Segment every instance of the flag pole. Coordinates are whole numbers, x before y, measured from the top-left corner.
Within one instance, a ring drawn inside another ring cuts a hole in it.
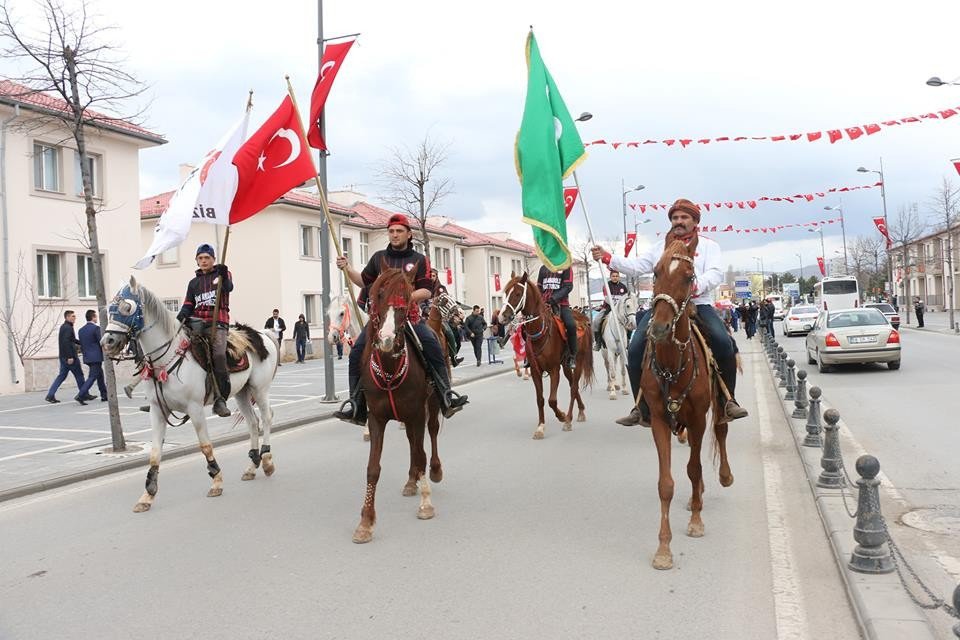
[[[590,219],[586,208],[582,190],[579,183],[576,171],[572,173],[579,195],[579,199],[586,223],[591,246],[597,246],[593,233]],[[605,300],[612,310],[613,305],[607,285],[607,278],[602,261],[597,261],[600,268],[602,284],[602,292]],[[588,269],[588,286],[587,297],[589,305],[589,265],[587,265]]]
[[[316,165],[313,164],[314,170],[314,179],[317,187],[322,209],[330,232],[330,237],[332,240],[338,257],[343,257],[341,246],[336,233],[334,233],[334,227],[325,192],[321,184],[317,174]],[[290,96],[296,116],[297,124],[300,129],[299,133],[302,141],[306,141],[306,133],[303,129],[302,122],[298,106],[290,80],[289,75],[285,76],[288,88],[288,95]],[[359,307],[349,278],[345,278],[347,281],[347,288],[356,318],[362,329],[363,325]],[[313,160],[312,154],[310,154],[311,164]]]

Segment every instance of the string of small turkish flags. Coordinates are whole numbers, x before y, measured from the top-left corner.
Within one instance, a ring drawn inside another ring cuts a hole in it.
[[[671,138],[660,140],[647,139],[642,141],[622,141],[608,142],[604,138],[585,143],[584,146],[593,146],[608,145],[614,149],[625,148],[637,148],[644,145],[655,144],[663,144],[667,146],[685,148],[692,144],[706,145],[712,143],[752,141],[766,141],[775,142],[804,140],[811,143],[825,138],[832,144],[844,139],[855,140],[865,135],[869,136],[881,131],[883,126],[887,128],[930,120],[944,120],[960,113],[960,106],[924,114],[862,125],[821,131],[764,136],[723,136],[712,138]]]
[[[817,198],[824,198],[831,194],[848,192],[863,189],[869,189],[881,186],[883,182],[878,182],[868,185],[830,188],[824,191],[804,194],[796,194],[792,196],[780,196],[774,197],[762,196],[752,200],[720,202],[703,202],[697,204],[708,213],[712,208],[717,209],[725,208],[730,209],[755,209],[758,202],[810,202]],[[647,203],[643,204],[629,204],[630,208],[645,214],[648,208],[655,211],[659,210],[668,211],[671,205],[667,204],[656,204]]]
[[[792,223],[786,224],[752,228],[735,227],[732,225],[721,226],[717,225],[703,225],[696,228],[699,233],[719,233],[724,232],[747,233],[776,233],[785,229],[798,228],[806,228],[811,227],[815,228],[821,225],[828,225],[841,222],[839,217],[834,219],[821,220],[802,223]],[[669,232],[657,232],[657,237]]]

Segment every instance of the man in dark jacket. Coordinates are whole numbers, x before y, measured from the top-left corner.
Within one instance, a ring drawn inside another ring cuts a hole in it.
[[[82,370],[77,355],[77,347],[79,343],[74,334],[75,312],[67,309],[64,313],[64,322],[59,329],[58,338],[58,355],[60,367],[58,375],[54,380],[46,395],[45,400],[50,403],[58,403],[55,394],[69,373],[73,373],[79,389],[83,387],[84,381]],[[84,399],[93,399],[92,395]]]
[[[188,285],[184,303],[177,317],[182,322],[190,317],[201,321],[204,332],[209,333],[214,321],[214,314],[218,285],[222,281],[220,288],[221,301],[212,343],[212,353],[214,376],[216,380],[215,391],[216,397],[213,408],[214,413],[222,417],[228,417],[232,414],[225,403],[230,394],[230,381],[227,369],[226,354],[229,320],[229,295],[233,288],[232,276],[225,264],[215,264],[215,252],[212,246],[206,243],[199,246],[196,253],[196,260],[198,267],[193,278]]]
[[[86,405],[86,400],[94,398],[88,392],[96,382],[101,401],[107,401],[107,389],[105,383],[102,365],[103,361],[103,352],[100,344],[101,330],[97,323],[97,310],[89,309],[85,315],[87,323],[78,332],[79,342],[83,359],[83,363],[87,365],[89,369],[87,379],[74,399],[82,405]]]
[[[279,309],[273,309],[272,314],[265,322],[264,329],[272,331],[276,334],[279,348],[282,350],[282,346],[283,334],[286,329],[285,321],[279,316]],[[279,359],[278,361],[278,366],[280,366]]]
[[[610,279],[607,284],[607,290],[613,303],[616,303],[621,298],[629,293],[627,286],[620,280],[620,274],[617,270],[610,269]],[[605,299],[599,311],[594,317],[592,321],[592,325],[595,340],[594,349],[598,351],[602,348],[602,333],[603,321],[611,311],[610,306]],[[630,336],[628,332],[627,339],[629,343]]]
[[[486,321],[483,317],[479,305],[474,305],[471,315],[467,317],[464,323],[464,327],[468,338],[472,343],[476,359],[477,366],[481,366],[481,360],[483,337],[484,332],[487,327]]]
[[[573,288],[572,266],[560,271],[552,272],[544,264],[540,269],[538,277],[538,284],[545,301],[553,307],[554,312],[559,314],[564,324],[567,336],[568,356],[567,365],[571,370],[575,369],[577,349],[577,339],[576,324],[570,307],[568,298]]]
[[[306,344],[310,339],[309,326],[305,319],[304,314],[300,314],[298,320],[295,324],[293,330],[298,363],[304,363],[306,352]],[[342,359],[342,341],[337,341],[338,359]]]

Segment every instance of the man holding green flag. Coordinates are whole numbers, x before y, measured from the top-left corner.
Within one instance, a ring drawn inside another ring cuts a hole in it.
[[[528,85],[523,117],[516,143],[516,165],[522,188],[523,221],[533,226],[536,254],[551,272],[562,271],[571,265],[571,255],[567,243],[566,222],[562,183],[586,157],[583,144],[568,110],[540,55],[538,46],[531,29],[526,42],[526,57],[528,68]]]

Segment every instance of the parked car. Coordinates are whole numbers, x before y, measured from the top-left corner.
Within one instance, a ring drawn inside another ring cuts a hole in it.
[[[805,346],[808,363],[817,365],[820,372],[827,372],[833,364],[886,362],[890,370],[900,369],[901,351],[900,336],[879,310],[871,308],[850,309],[822,311],[806,338]]]
[[[788,310],[782,322],[782,327],[784,336],[790,336],[796,333],[806,333],[810,331],[818,316],[818,311],[816,307],[812,305],[796,305]]]
[[[863,306],[867,308],[876,308],[884,315],[895,329],[899,329],[900,324],[900,320],[898,312],[894,308],[893,306],[887,303],[868,303]]]

